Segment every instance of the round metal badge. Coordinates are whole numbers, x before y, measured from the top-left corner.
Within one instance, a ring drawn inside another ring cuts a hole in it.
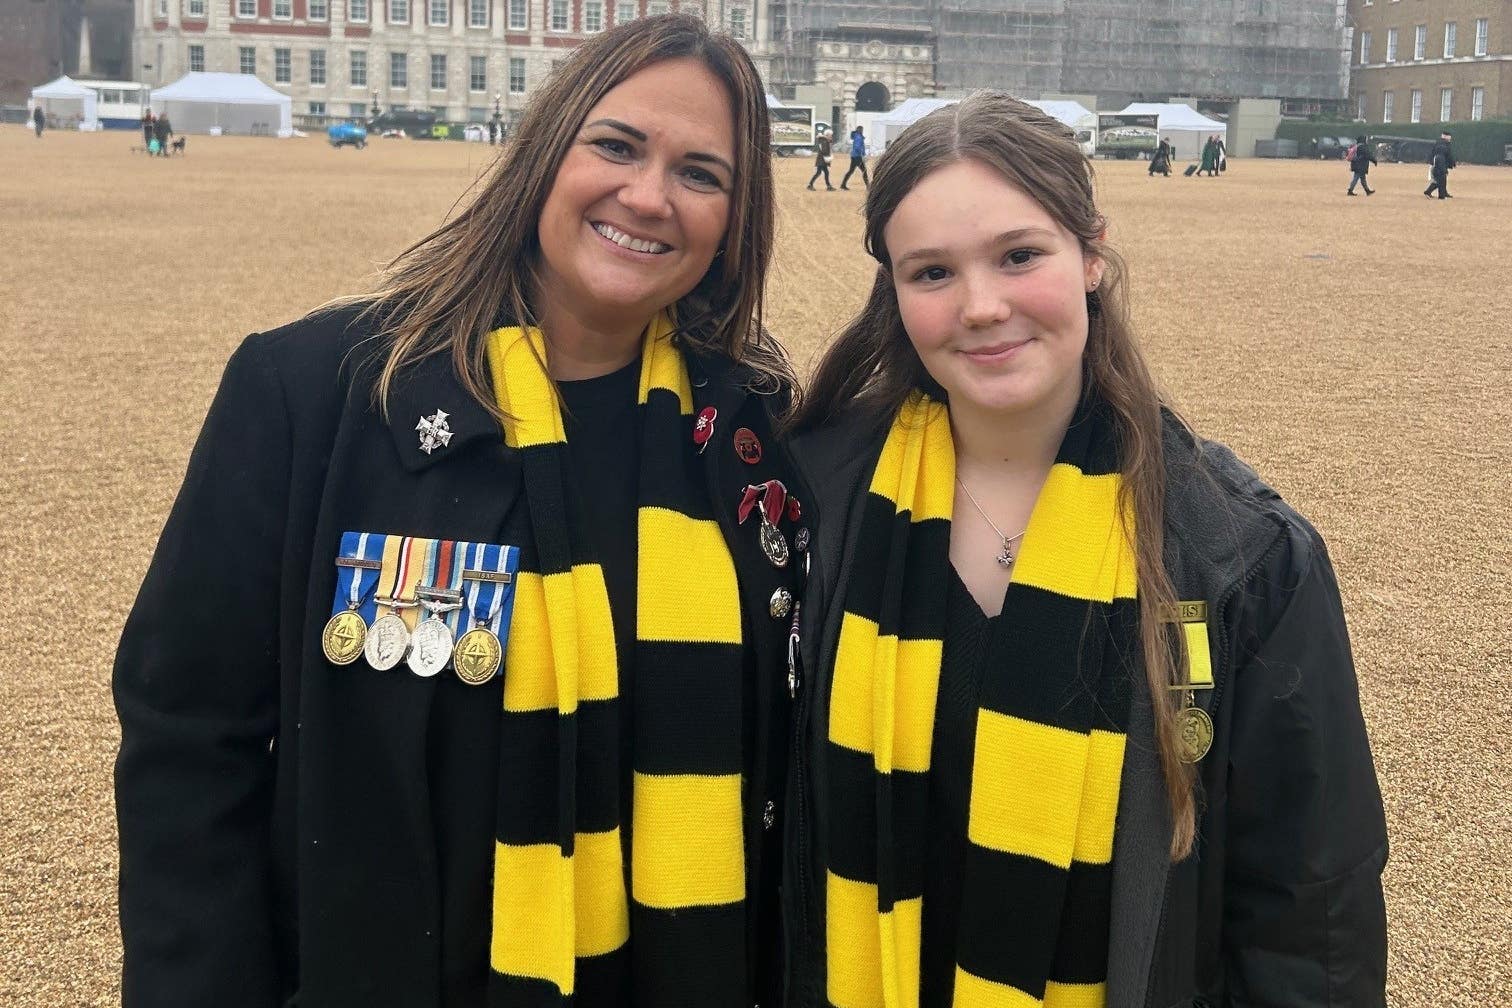
[[[453,635],[445,621],[438,618],[430,618],[420,622],[411,636],[411,644],[407,660],[408,666],[413,673],[422,677],[433,677],[444,668],[451,656],[453,648]]]
[[[768,559],[775,567],[783,568],[787,565],[789,558],[789,546],[781,531],[776,525],[769,522],[763,521],[760,530],[759,538],[761,547]]]
[[[367,629],[365,622],[357,611],[348,609],[337,613],[329,619],[322,632],[322,649],[328,661],[339,666],[349,665],[363,653]]]
[[[1197,706],[1184,708],[1179,714],[1179,733],[1182,761],[1189,764],[1194,764],[1200,761],[1210,750],[1214,735],[1214,727],[1208,713]]]
[[[385,671],[395,668],[405,657],[409,648],[409,631],[402,618],[394,613],[389,613],[376,620],[368,630],[363,652],[370,666],[379,671]]]
[[[789,615],[793,602],[793,595],[788,589],[779,587],[772,594],[769,601],[769,615],[774,619],[784,619]]]
[[[459,680],[469,685],[482,685],[490,681],[497,673],[502,661],[502,646],[496,634],[488,627],[477,627],[465,633],[456,645],[453,664]]]

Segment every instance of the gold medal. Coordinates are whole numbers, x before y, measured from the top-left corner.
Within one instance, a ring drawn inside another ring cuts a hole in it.
[[[459,679],[469,685],[483,685],[490,681],[497,673],[502,661],[502,646],[494,632],[485,625],[468,631],[457,643],[453,656],[453,665]]]
[[[1208,713],[1197,706],[1189,706],[1180,711],[1178,727],[1182,761],[1189,764],[1195,764],[1205,757],[1210,750],[1214,735],[1214,726]]]
[[[322,646],[325,656],[333,665],[344,666],[351,664],[363,653],[367,629],[365,622],[356,610],[348,609],[337,613],[329,619],[322,632]]]

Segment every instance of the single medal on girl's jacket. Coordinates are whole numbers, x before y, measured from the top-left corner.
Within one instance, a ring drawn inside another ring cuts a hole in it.
[[[1188,764],[1195,764],[1207,755],[1212,745],[1214,734],[1214,727],[1210,717],[1201,707],[1189,706],[1178,713],[1178,732],[1181,748],[1181,760]]]

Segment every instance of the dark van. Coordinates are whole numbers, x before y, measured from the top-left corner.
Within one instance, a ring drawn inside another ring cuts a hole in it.
[[[402,130],[408,137],[418,139],[432,139],[432,127],[438,121],[435,113],[428,110],[396,109],[382,113],[368,121],[367,128],[370,136],[381,136],[385,130]]]

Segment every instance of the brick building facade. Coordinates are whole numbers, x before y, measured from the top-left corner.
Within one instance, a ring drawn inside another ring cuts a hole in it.
[[[1350,112],[1355,118],[1371,122],[1443,122],[1512,118],[1512,0],[1348,0],[1353,35]]]

